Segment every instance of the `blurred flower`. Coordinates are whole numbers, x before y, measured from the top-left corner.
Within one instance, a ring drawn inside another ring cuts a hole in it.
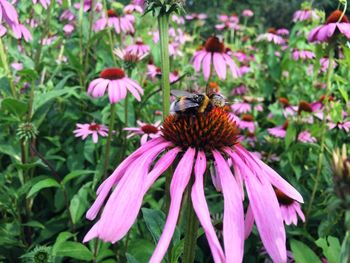
[[[67,36],[71,35],[75,28],[74,25],[70,24],[66,24],[63,28],[63,30],[66,36]]]
[[[237,124],[240,129],[248,129],[249,132],[254,133],[255,129],[255,125],[254,118],[252,115],[248,114],[243,114],[238,123]]]
[[[286,98],[282,97],[278,99],[279,103],[281,103],[284,109],[283,108],[283,113],[284,117],[292,116],[296,115],[297,111],[297,107],[290,105],[289,100]]]
[[[333,158],[332,167],[334,175],[333,178],[335,187],[335,191],[338,196],[342,199],[345,206],[349,209],[350,207],[349,199],[350,193],[350,156],[348,156],[346,146],[344,143],[341,150],[337,148],[333,152]]]
[[[87,213],[87,218],[91,220],[95,219],[112,188],[115,188],[106,203],[99,219],[84,238],[84,243],[96,237],[105,241],[114,243],[122,239],[130,229],[136,219],[142,205],[143,197],[159,176],[178,160],[172,179],[170,187],[170,206],[164,229],[149,263],[161,262],[168,249],[178,221],[183,195],[193,175],[195,179],[191,194],[193,207],[205,233],[215,262],[242,262],[244,249],[244,219],[243,198],[245,194],[244,185],[247,193],[251,210],[263,243],[268,253],[275,262],[285,262],[287,258],[286,245],[286,238],[281,211],[273,186],[279,189],[289,197],[299,202],[303,202],[302,196],[289,184],[272,169],[243,147],[237,140],[238,130],[229,113],[219,108],[215,108],[207,113],[199,115],[169,115],[165,120],[162,127],[162,136],[151,140],[144,144],[123,161],[116,169],[111,176],[104,181],[97,191],[98,195],[94,203]],[[223,230],[224,250],[215,234],[204,192],[204,175],[209,167],[211,162],[215,162],[216,178],[220,183],[224,201]],[[232,163],[232,169],[227,159]]]
[[[336,123],[331,122],[327,124],[330,129],[338,128],[339,130],[343,129],[346,133],[349,133],[350,129],[350,120],[344,120],[344,121]]]
[[[141,135],[141,139],[140,141],[141,145],[145,144],[149,139],[153,139],[158,137],[161,136],[160,125],[160,120],[153,124],[149,124],[141,122],[142,121],[137,121],[137,123],[139,127],[134,127],[124,128],[123,130],[130,132],[127,138],[130,138],[136,135]]]
[[[237,102],[232,104],[231,107],[232,111],[236,114],[238,114],[247,113],[252,111],[252,107],[251,104],[245,101],[241,102]]]
[[[175,15],[175,14],[171,16],[172,21],[179,25],[184,25],[185,23],[185,21],[183,17],[181,16]]]
[[[108,88],[108,92],[110,103],[116,103],[125,98],[128,90],[138,101],[142,100],[140,95],[143,95],[143,89],[133,80],[127,77],[122,69],[116,68],[107,68],[100,73],[100,77],[92,81],[89,85],[87,93],[95,97],[99,97],[103,96]]]
[[[198,13],[200,14],[194,13],[190,13],[192,14],[187,14],[185,17],[185,19],[190,20],[203,20],[207,19],[207,14],[203,13]]]
[[[247,87],[242,84],[242,85],[239,86],[234,88],[233,89],[231,93],[233,94],[231,95],[242,95],[246,94],[248,90]]]
[[[50,4],[50,0],[39,0],[40,3],[44,8],[45,9],[47,9]],[[32,1],[35,5],[38,1],[38,0],[32,0]]]
[[[286,135],[286,131],[288,127],[288,121],[286,121],[283,125],[272,128],[267,129],[268,133],[273,136],[279,138],[284,138]]]
[[[327,72],[329,65],[329,61],[328,57],[324,57],[320,59],[321,71],[322,72]],[[333,68],[336,68],[337,66],[337,64],[334,60],[333,62]]]
[[[16,10],[7,0],[0,0],[0,21],[2,21],[2,17],[6,23],[9,24],[19,24],[17,11]]]
[[[205,80],[208,80],[210,75],[212,74],[212,64],[215,71],[220,79],[226,79],[226,67],[229,66],[233,77],[236,78],[240,76],[240,72],[237,66],[230,56],[226,54],[226,50],[224,44],[216,37],[210,37],[206,42],[204,47],[200,50],[196,51],[192,59],[195,70],[199,72],[202,65],[202,67]]]
[[[118,49],[114,49],[113,52],[117,57],[123,61],[123,66],[126,70],[133,69],[139,61],[143,60],[144,58],[148,56],[148,53],[145,53],[142,55],[138,53],[131,52],[130,50],[124,49],[125,50]]]
[[[20,63],[13,62],[12,64],[11,62],[11,67],[17,71],[19,71],[23,69],[23,65],[24,64]]]
[[[303,131],[299,133],[298,138],[299,141],[305,143],[316,143],[317,141],[315,137],[313,137],[309,131]]]
[[[105,126],[101,124],[97,124],[93,122],[89,124],[82,124],[78,123],[76,124],[77,128],[72,132],[75,134],[75,137],[81,137],[83,141],[84,140],[90,135],[92,135],[93,142],[96,143],[98,142],[98,136],[100,136],[104,137],[108,136],[108,128]]]
[[[16,39],[19,39],[24,38],[25,41],[28,42],[32,40],[32,36],[29,30],[23,25],[18,23],[19,24],[10,24],[11,28]]]
[[[293,18],[293,22],[303,21],[308,20],[318,19],[319,18],[315,11],[310,9],[302,9],[304,10],[299,10],[294,13]]]
[[[84,12],[88,12],[92,7],[92,0],[84,0],[83,5],[83,10]],[[96,12],[100,12],[103,8],[102,3],[99,1],[95,1],[95,10]],[[79,11],[80,7],[80,0],[79,2],[74,4],[74,8],[78,9]]]
[[[2,37],[6,34],[7,30],[4,26],[0,24],[0,37]]]
[[[294,52],[293,50],[292,56],[293,60],[307,60],[315,58],[315,54],[311,51],[306,50],[302,50],[294,49]]]
[[[276,30],[276,34],[278,35],[285,36],[289,35],[289,30],[284,28],[279,28],[281,29]]]
[[[254,14],[252,10],[246,9],[242,11],[242,16],[247,17],[252,17]]]
[[[349,21],[347,17],[343,12],[339,10],[335,10],[335,11],[331,13],[327,19],[325,24],[323,25],[318,26],[311,31],[308,36],[308,41],[311,42],[326,42],[330,41],[333,37],[339,35],[339,33],[343,35],[348,39],[350,39],[350,25]]]
[[[149,53],[150,51],[150,47],[147,45],[143,43],[141,39],[138,39],[135,43],[135,44],[127,46],[125,49],[125,50],[138,55],[142,55],[141,56]]]
[[[68,9],[66,10],[64,10],[60,16],[60,21],[65,21],[63,20],[71,21],[75,20],[75,15]]]
[[[179,75],[178,71],[174,70],[175,71],[170,72],[169,79],[170,83],[172,83],[178,80],[179,79]]]
[[[161,77],[161,70],[158,66],[157,68],[154,64],[148,64],[147,67],[148,70],[147,75],[149,77],[153,80],[154,80]]]
[[[122,15],[118,16],[118,15],[115,11],[110,9],[107,13],[107,18],[105,14],[103,14],[101,18],[96,21],[94,25],[94,29],[95,31],[99,31],[105,29],[106,27],[113,28],[114,28],[116,33],[119,34],[122,32],[127,33],[134,33],[134,25],[133,27],[134,20],[134,16],[130,14]]]
[[[261,34],[257,37],[256,41],[260,42],[263,41],[273,42],[274,44],[281,45],[285,43],[285,40],[280,36],[279,36],[274,28],[270,28],[267,33]]]
[[[137,12],[141,14],[143,13],[143,9],[140,5],[130,4],[124,7],[124,13],[128,14],[132,14],[133,12]]]

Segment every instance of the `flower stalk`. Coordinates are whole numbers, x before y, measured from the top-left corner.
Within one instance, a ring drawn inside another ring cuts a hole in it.
[[[321,142],[320,149],[317,166],[317,170],[315,179],[315,183],[312,192],[309,204],[306,215],[306,221],[310,213],[315,197],[316,193],[318,189],[320,177],[323,165],[324,158],[325,144],[325,138],[327,125],[326,124],[326,120],[329,113],[329,96],[331,92],[332,84],[332,82],[331,82],[334,69],[334,47],[331,43],[329,51],[329,62],[327,72],[326,81],[326,93],[324,102],[325,102],[324,106],[325,106],[322,123],[321,128]]]
[[[105,158],[103,168],[103,175],[102,173],[104,180],[107,175],[110,156],[110,148],[112,137],[113,132],[114,128],[115,118],[115,105],[113,102],[110,107],[110,118],[108,130],[108,135],[105,147]]]
[[[185,235],[184,239],[184,243],[183,262],[189,263],[193,263],[195,258],[196,245],[197,235],[199,223],[192,204],[191,196],[192,182],[188,185],[187,192],[187,207]]]

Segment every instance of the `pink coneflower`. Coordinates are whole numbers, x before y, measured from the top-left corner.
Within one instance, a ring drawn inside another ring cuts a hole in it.
[[[310,132],[306,130],[307,131],[303,131],[299,133],[298,137],[298,141],[305,143],[315,143],[317,142],[316,138],[312,136]]]
[[[344,121],[336,123],[331,122],[327,124],[330,129],[338,128],[340,130],[342,129],[343,130],[347,133],[349,133],[350,129],[350,120],[346,121],[345,119]]]
[[[141,14],[143,13],[143,8],[141,6],[132,4],[128,4],[130,5],[125,6],[123,11],[125,12],[123,13],[129,14],[133,14],[131,13],[137,12]]]
[[[284,109],[283,110],[283,114],[285,117],[292,116],[296,115],[298,108],[290,104],[288,99],[286,98],[282,97],[278,99],[279,103],[281,103]]]
[[[299,10],[294,13],[293,18],[293,22],[303,21],[308,20],[318,19],[319,18],[315,11],[310,9],[302,9],[304,10]]]
[[[340,34],[344,35],[347,39],[350,39],[350,25],[349,21],[347,17],[343,12],[339,10],[335,10],[335,11],[331,13],[329,17],[327,19],[324,25],[322,25],[318,26],[311,31],[308,36],[308,41],[311,42],[326,42],[330,41],[333,37]]]
[[[132,52],[125,49],[124,50],[118,49],[114,49],[113,52],[116,56],[124,62],[125,68],[132,68],[140,61],[144,59],[144,58],[148,56],[148,53],[141,55],[137,53]]]
[[[94,25],[94,29],[95,31],[99,31],[104,29],[107,27],[114,28],[116,33],[119,34],[122,32],[127,33],[134,33],[134,29],[133,22],[134,24],[134,19],[133,15],[128,14],[119,16],[117,14],[114,10],[108,10],[107,15],[103,14],[102,18],[101,18],[96,21]]]
[[[19,63],[13,62],[15,63],[11,63],[11,67],[17,71],[19,71],[23,69],[23,63]]]
[[[286,135],[286,131],[288,127],[288,121],[286,121],[283,125],[272,128],[270,128],[267,130],[269,134],[275,137],[280,138],[284,138]]]
[[[71,21],[75,20],[75,15],[68,9],[66,10],[64,10],[60,16],[60,21],[65,21],[63,20]]]
[[[5,27],[0,24],[0,37],[2,37],[6,34],[7,30]]]
[[[324,58],[320,58],[321,72],[327,72],[329,65],[329,58],[327,57],[322,57]],[[333,62],[333,68],[336,68],[337,66],[337,64],[334,60]]]
[[[147,76],[153,80],[154,80],[161,77],[161,70],[160,68],[155,66],[155,65],[150,63],[150,64],[147,65]]]
[[[203,73],[206,81],[208,80],[211,73],[211,68],[213,64],[215,71],[220,79],[226,79],[226,70],[227,64],[231,71],[233,77],[236,78],[240,76],[240,72],[237,66],[230,56],[226,54],[226,50],[224,44],[216,37],[210,37],[206,42],[203,49],[196,51],[192,59],[195,70],[199,73],[201,66],[203,69]]]
[[[231,93],[233,94],[231,95],[243,95],[247,93],[248,91],[247,87],[242,84],[242,85],[239,86],[234,88],[233,89]]]
[[[276,32],[277,35],[285,36],[289,35],[289,30],[284,28],[279,28],[281,29],[277,29]]]
[[[252,111],[252,105],[249,103],[245,101],[241,102],[237,102],[232,104],[231,107],[232,111],[236,114],[238,114],[247,113]]]
[[[285,41],[281,36],[279,36],[274,28],[270,28],[267,33],[261,34],[257,37],[256,41],[260,42],[262,41],[266,41],[271,42],[277,45],[282,45],[286,42]]]
[[[184,25],[185,23],[185,19],[181,16],[176,15],[172,15],[171,20],[177,24],[180,25]]]
[[[149,124],[141,122],[142,121],[137,121],[137,123],[139,127],[135,127],[125,128],[123,130],[130,132],[127,138],[130,138],[136,135],[140,135],[141,137],[140,141],[141,145],[145,144],[149,139],[153,139],[161,136],[160,123],[162,122],[158,121],[153,124]]]
[[[147,45],[143,43],[141,39],[138,39],[135,43],[135,44],[127,46],[125,50],[135,54],[141,55],[141,56],[149,53],[150,51],[150,47]]]
[[[16,39],[20,39],[22,38],[27,42],[31,41],[32,40],[32,36],[29,30],[23,25],[18,23],[19,24],[10,24],[11,28]]]
[[[292,54],[292,56],[293,60],[297,61],[298,60],[307,60],[315,58],[315,54],[311,51],[305,50],[301,50],[295,49]]]
[[[292,224],[297,225],[298,219],[298,215],[302,221],[305,222],[305,217],[301,209],[300,203],[293,199],[288,196],[281,191],[279,189],[275,188],[275,192],[280,205],[281,213],[284,221],[286,225],[290,225]]]
[[[251,17],[255,14],[254,13],[252,10],[246,9],[244,10],[243,10],[241,14],[242,14],[243,17]]]
[[[0,21],[2,21],[2,17],[4,19],[6,23],[11,24],[19,24],[17,11],[16,10],[10,3],[5,0],[0,0]]]
[[[170,83],[172,83],[178,80],[179,78],[179,72],[177,70],[173,70],[175,71],[170,72],[169,79]]]
[[[138,101],[142,100],[140,95],[143,95],[143,89],[133,80],[127,77],[122,69],[116,68],[107,68],[100,73],[100,77],[92,81],[89,85],[87,93],[95,97],[100,97],[104,95],[107,88],[108,90],[109,99],[110,103],[116,103],[126,97],[128,90]]]
[[[71,35],[75,28],[74,25],[70,24],[66,24],[65,26],[64,24],[63,30],[66,36],[67,36]]]
[[[84,0],[83,6],[83,10],[84,12],[88,12],[92,7],[92,0]],[[95,1],[95,10],[96,12],[100,12],[101,11],[103,7],[101,2],[97,1]],[[78,9],[79,11],[80,7],[80,2],[74,4],[74,8]]]
[[[193,207],[204,230],[215,262],[242,262],[244,249],[244,221],[243,198],[246,193],[262,241],[268,253],[275,262],[283,262],[287,261],[286,244],[286,238],[280,206],[273,187],[280,189],[289,197],[299,202],[303,202],[301,195],[289,184],[272,169],[243,147],[237,140],[238,130],[229,113],[219,108],[215,108],[208,112],[194,115],[170,115],[164,121],[162,131],[163,135],[144,144],[121,163],[109,178],[103,182],[97,191],[97,199],[87,213],[87,219],[94,220],[113,187],[114,189],[105,205],[100,218],[86,235],[84,243],[96,237],[104,241],[114,243],[122,239],[132,226],[136,219],[142,204],[143,197],[159,176],[178,160],[172,179],[170,189],[170,206],[164,229],[149,263],[155,263],[161,262],[168,248],[175,230],[181,208],[182,198],[192,176],[195,178],[191,194]],[[204,175],[212,162],[222,189],[224,201],[223,230],[223,249],[218,239],[211,221],[210,214],[204,192]],[[228,159],[232,162],[233,169],[229,167]]]
[[[108,129],[106,126],[99,124],[97,124],[93,122],[94,123],[86,124],[82,124],[78,123],[76,124],[77,128],[77,129],[72,132],[75,134],[75,137],[82,137],[83,141],[84,140],[90,135],[92,135],[93,142],[96,143],[98,142],[98,136],[106,137],[108,134]]]
[[[207,19],[207,15],[204,13],[198,13],[200,14],[194,13],[192,13],[187,15],[186,14],[185,19],[190,20],[203,20]]]
[[[237,124],[239,128],[243,130],[243,129],[247,129],[249,132],[254,133],[255,131],[255,126],[254,117],[252,115],[248,114],[243,114],[240,120]]]
[[[45,9],[47,9],[50,4],[50,0],[39,0],[40,3],[43,7]],[[32,0],[32,1],[35,5],[38,1],[38,0]]]

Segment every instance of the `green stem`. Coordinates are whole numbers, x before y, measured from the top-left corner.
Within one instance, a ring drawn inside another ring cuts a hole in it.
[[[109,40],[109,45],[112,58],[116,65],[118,65],[118,64],[113,52],[114,47],[114,43],[111,31],[112,29],[113,28],[108,28],[107,31],[108,36]],[[103,0],[102,5],[103,3],[103,10],[107,19],[108,19],[108,13],[107,4],[106,0]]]
[[[129,98],[128,93],[125,98],[125,127],[128,127],[128,96]]]
[[[323,113],[323,117],[321,129],[321,142],[319,156],[317,166],[317,170],[315,180],[315,182],[310,200],[306,215],[306,219],[307,219],[311,211],[312,207],[319,184],[320,177],[323,165],[324,155],[325,145],[326,125],[326,121],[329,111],[329,96],[331,92],[332,84],[331,80],[333,72],[334,66],[333,67],[334,57],[334,46],[332,45],[330,46],[329,55],[329,61],[327,73],[327,83],[325,99],[325,104],[324,102],[325,108]]]
[[[169,37],[168,33],[169,25],[169,15],[165,14],[158,17],[158,21],[160,40],[161,62],[161,71],[162,73],[161,84],[163,91],[163,117],[166,118],[168,114],[169,116],[170,104],[170,85],[169,76],[170,72],[169,49],[168,47],[169,43]]]
[[[184,243],[183,262],[189,263],[193,263],[195,258],[196,245],[197,235],[199,223],[192,205],[191,194],[192,182],[188,185],[187,194],[187,216],[185,224],[186,224]]]
[[[17,98],[17,94],[13,79],[13,77],[10,70],[6,54],[8,54],[7,53],[3,44],[2,39],[0,36],[0,58],[6,74],[9,81],[11,91],[14,98]]]
[[[113,132],[114,128],[115,116],[115,104],[111,104],[110,113],[110,120],[108,129],[109,130],[108,135],[108,136],[105,148],[105,159],[103,169],[103,179],[105,179],[108,171],[109,160],[110,154],[110,148],[112,137]]]
[[[83,37],[83,16],[84,0],[80,0],[80,6],[79,13],[78,17],[79,17],[78,21],[79,25],[79,44],[80,52],[79,56],[80,60],[80,64],[83,68],[84,62],[84,56]],[[84,86],[85,80],[85,76],[84,78],[85,72],[82,70],[81,69],[79,76],[80,74],[80,84],[82,92],[84,92],[85,87]],[[93,11],[90,12],[93,13]]]

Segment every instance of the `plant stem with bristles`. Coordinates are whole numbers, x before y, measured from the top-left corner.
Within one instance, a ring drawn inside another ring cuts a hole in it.
[[[326,124],[326,120],[329,113],[329,96],[331,92],[332,84],[331,80],[333,72],[334,66],[334,46],[330,44],[329,56],[329,60],[327,74],[327,82],[325,98],[325,108],[323,113],[323,117],[321,129],[321,138],[320,151],[317,166],[317,170],[315,179],[315,183],[313,189],[310,200],[306,215],[306,220],[307,220],[312,208],[316,193],[318,189],[320,177],[323,165],[325,146],[326,148],[325,142],[326,128],[327,128]]]

